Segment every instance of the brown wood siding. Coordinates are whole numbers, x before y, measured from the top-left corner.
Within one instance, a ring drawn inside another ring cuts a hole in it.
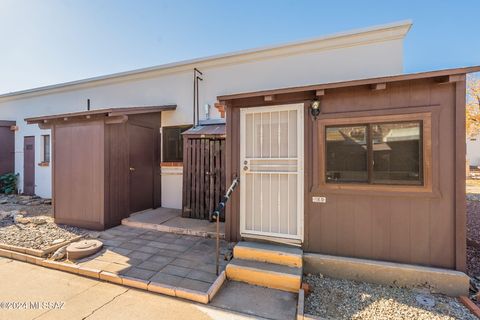
[[[103,228],[104,220],[104,126],[103,121],[86,122],[63,124],[57,124],[54,129],[53,149],[55,174],[54,175],[54,216],[57,222],[71,223],[75,225],[98,229]]]
[[[184,160],[183,167],[184,171],[183,178],[183,197],[182,214],[184,217],[201,219],[209,219],[209,215],[218,204],[225,191],[225,139],[211,138],[197,138],[189,136],[184,136]]]
[[[120,224],[122,219],[129,216],[129,174],[128,149],[126,145],[128,139],[126,123],[105,125],[105,216],[106,228]]]
[[[385,90],[372,90],[367,85],[327,90],[321,101],[322,112],[317,122],[305,111],[305,229],[304,250],[310,252],[410,263],[461,270],[465,270],[465,211],[464,202],[465,156],[464,107],[465,81],[440,83],[432,78],[388,83]],[[431,113],[431,173],[430,178],[431,190],[401,190],[387,186],[371,190],[364,188],[335,189],[322,186],[321,159],[324,145],[319,127],[322,119],[347,119],[351,117],[365,117],[425,113]],[[306,102],[306,109],[315,95],[313,91],[279,93],[272,102],[265,102],[262,96],[225,101],[227,110],[227,182],[240,172],[239,157],[239,111],[241,107],[276,105],[295,102]],[[226,231],[228,240],[240,240],[239,228],[239,192],[235,192],[228,206]],[[328,201],[324,204],[311,202],[312,196],[325,196]]]
[[[16,170],[14,168],[15,158],[15,132],[10,127],[15,125],[15,122],[11,121],[0,121],[0,175],[8,173],[12,173]]]

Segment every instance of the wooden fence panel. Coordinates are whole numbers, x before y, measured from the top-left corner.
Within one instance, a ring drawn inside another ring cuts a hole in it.
[[[189,138],[184,140],[184,153],[183,204],[182,217],[201,219],[209,219],[209,215],[215,208],[225,192],[225,139],[203,138]],[[220,219],[224,220],[223,214]]]

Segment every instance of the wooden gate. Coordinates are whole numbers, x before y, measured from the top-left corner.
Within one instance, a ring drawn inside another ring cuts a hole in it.
[[[184,133],[183,188],[183,204],[182,217],[201,219],[209,219],[209,214],[213,212],[225,192],[225,136],[216,134],[208,136],[204,134],[198,134],[193,129]],[[224,221],[223,214],[220,219]],[[195,134],[191,134],[193,130]]]

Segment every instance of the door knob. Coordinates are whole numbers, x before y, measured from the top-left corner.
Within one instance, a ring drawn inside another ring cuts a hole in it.
[[[131,167],[129,168],[130,172],[134,172],[135,170],[135,168],[133,167]]]

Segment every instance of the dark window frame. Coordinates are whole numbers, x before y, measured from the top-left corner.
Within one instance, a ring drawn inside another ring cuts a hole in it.
[[[46,134],[41,136],[42,140],[42,163],[50,163],[51,161],[51,138],[50,134]]]
[[[183,162],[183,137],[182,133],[191,128],[193,125],[180,125],[178,126],[168,126],[162,127],[162,162]],[[170,137],[166,132],[170,130],[178,130],[178,134],[179,140],[177,145],[177,149],[174,156],[173,154],[169,153],[173,151],[168,150],[169,141],[165,140]]]
[[[341,184],[345,185],[352,184],[386,186],[414,186],[421,187],[425,186],[424,159],[424,120],[401,120],[397,121],[391,120],[393,121],[379,121],[365,122],[342,124],[341,123],[324,126],[324,140],[323,142],[325,146],[324,161],[324,170],[323,174],[325,183],[330,185]],[[372,132],[372,127],[375,125],[396,124],[400,124],[403,123],[419,123],[419,181],[412,180],[412,183],[406,183],[402,181],[398,183],[375,182],[373,178],[374,166],[374,156]],[[349,127],[356,127],[354,126],[366,127],[367,162],[367,181],[342,181],[328,180],[327,174],[328,170],[327,163],[328,159],[327,152],[328,154],[327,143],[327,132],[328,128]]]

